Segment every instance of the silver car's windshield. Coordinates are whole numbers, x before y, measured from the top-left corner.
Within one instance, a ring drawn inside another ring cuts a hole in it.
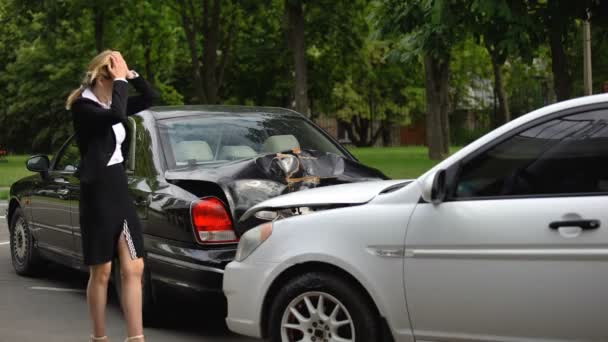
[[[169,169],[173,169],[196,165],[203,165],[212,166],[237,160],[252,158],[264,154],[281,152],[299,148],[337,154],[344,157],[344,153],[334,143],[315,127],[302,118],[259,113],[237,114],[223,114],[204,114],[160,120],[158,126]]]

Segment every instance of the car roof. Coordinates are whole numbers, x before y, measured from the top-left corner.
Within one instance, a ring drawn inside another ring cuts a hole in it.
[[[222,105],[182,105],[178,106],[157,106],[149,108],[148,110],[153,116],[157,120],[197,115],[215,115],[220,114],[241,115],[262,114],[302,118],[304,116],[297,112],[289,109],[274,107],[252,106]]]

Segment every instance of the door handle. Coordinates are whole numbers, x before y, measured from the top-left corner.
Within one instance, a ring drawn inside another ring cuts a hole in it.
[[[600,227],[600,221],[593,219],[591,220],[575,220],[555,221],[550,223],[549,226],[552,229],[558,229],[561,227],[579,227],[584,230],[589,230],[596,229]]]

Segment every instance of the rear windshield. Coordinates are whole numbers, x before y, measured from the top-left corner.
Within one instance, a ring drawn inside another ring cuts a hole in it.
[[[157,123],[169,169],[173,169],[196,165],[207,165],[211,166],[232,161],[253,158],[261,155],[286,151],[298,148],[337,154],[344,157],[344,153],[318,129],[302,118],[256,113],[252,114],[223,114],[213,115],[205,114],[161,120]]]

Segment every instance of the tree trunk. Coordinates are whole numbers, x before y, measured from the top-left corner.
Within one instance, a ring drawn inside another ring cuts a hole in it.
[[[145,63],[146,79],[148,81],[152,83],[156,82],[155,81],[155,76],[154,76],[152,60],[151,55],[151,51],[152,49],[150,45],[146,45],[144,52]]]
[[[146,44],[144,48],[144,52],[145,72],[146,78],[149,82],[154,83],[155,79],[152,58],[152,44]],[[148,28],[144,25],[142,25],[141,28],[143,32],[142,35],[142,41],[151,41]]]
[[[508,102],[507,95],[504,85],[502,70],[502,68],[504,61],[501,62],[500,58],[493,52],[488,49],[490,53],[494,75],[494,90],[496,97],[498,100],[498,106],[496,116],[493,121],[493,126],[497,127],[511,120]]]
[[[448,108],[448,99],[449,59],[439,59],[429,54],[424,56],[425,70],[425,78],[427,110],[426,129],[426,135],[429,152],[429,158],[433,160],[442,160],[449,152],[449,131]]]
[[[442,153],[444,158],[449,155],[450,145],[450,134],[449,113],[450,109],[449,88],[449,57],[445,62],[441,62],[440,68],[439,83],[440,114],[441,120],[442,146]]]
[[[206,96],[207,103],[212,104],[217,104],[218,84],[216,76],[217,62],[217,51],[219,46],[220,30],[221,0],[214,0],[210,14],[208,11],[208,5],[205,6],[206,8],[203,14],[205,25],[203,26],[204,34],[203,61],[203,71],[204,89]],[[210,18],[210,25],[207,24]]]
[[[95,37],[96,49],[99,54],[104,50],[104,45],[103,41],[104,35],[104,9],[99,6],[94,6],[94,15]]]
[[[554,81],[554,90],[558,101],[570,99],[572,92],[572,77],[570,73],[567,56],[564,48],[563,33],[563,28],[561,24],[554,19],[550,23],[549,35],[552,63],[552,69]]]
[[[199,103],[205,103],[206,99],[201,76],[197,48],[197,36],[193,19],[194,18],[187,14],[192,10],[187,8],[186,4],[183,0],[179,2],[179,13],[182,20],[182,24],[185,34],[190,54],[195,95]]]
[[[306,48],[304,30],[304,15],[303,2],[300,0],[285,0],[285,6],[289,44],[293,53],[295,72],[295,110],[309,117],[309,106],[307,88],[307,76],[306,53]]]
[[[385,119],[386,120],[382,120],[381,124],[382,136],[382,143],[384,147],[389,147],[393,145],[392,136],[392,132],[393,126],[389,121]]]
[[[358,147],[361,146],[361,142],[357,136],[356,136],[354,131],[358,129],[355,118],[351,118],[351,122],[344,122],[344,126],[352,143],[353,144]]]
[[[370,129],[370,123],[369,119],[363,118],[359,116],[357,118],[358,126],[359,130],[358,128],[359,141],[362,146],[369,146],[370,139],[369,135]]]

